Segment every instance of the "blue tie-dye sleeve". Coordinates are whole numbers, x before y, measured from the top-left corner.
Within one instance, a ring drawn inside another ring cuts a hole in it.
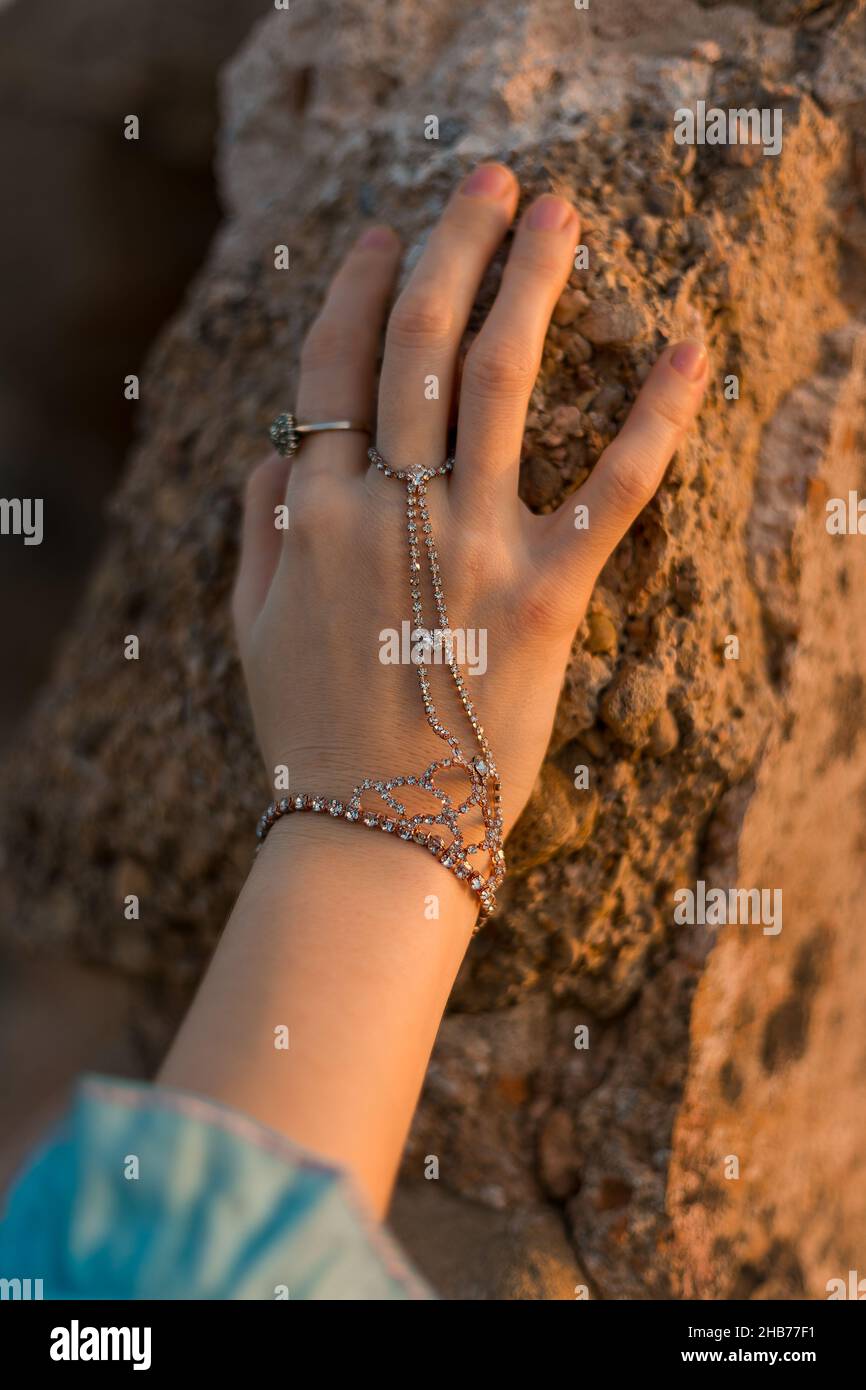
[[[29,1281],[47,1299],[423,1299],[435,1296],[409,1266],[391,1237],[364,1209],[344,1174],[247,1117],[199,1097],[161,1087],[91,1076],[84,1078],[58,1130],[30,1162],[9,1193],[0,1227],[0,1278]]]

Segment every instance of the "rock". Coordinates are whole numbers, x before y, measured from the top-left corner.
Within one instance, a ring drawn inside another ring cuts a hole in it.
[[[560,485],[561,477],[557,466],[549,459],[537,454],[525,460],[521,473],[521,495],[527,506],[538,512],[546,510],[555,502]]]
[[[586,1283],[608,1299],[820,1290],[866,1243],[858,1042],[862,1035],[863,778],[856,716],[866,637],[857,546],[829,535],[809,499],[859,486],[858,440],[866,428],[862,333],[854,313],[860,266],[840,275],[838,208],[857,199],[853,106],[836,119],[804,95],[786,118],[783,152],[744,173],[707,148],[682,165],[664,114],[674,101],[759,91],[764,70],[789,83],[803,65],[802,35],[764,21],[752,7],[678,7],[675,18],[613,0],[574,63],[574,10],[550,0],[519,8],[325,0],[265,19],[226,73],[219,168],[226,219],[200,274],[145,367],[147,410],[127,475],[112,503],[106,547],[45,694],[3,770],[0,922],[7,937],[150,985],[134,1019],[157,1054],[169,1039],[247,871],[261,773],[228,618],[242,488],[271,416],[293,396],[300,340],[349,241],[370,217],[393,221],[413,259],[472,151],[506,152],[527,197],[554,187],[576,194],[590,262],[571,279],[591,305],[553,333],[534,391],[524,454],[547,465],[534,500],[543,509],[599,458],[660,346],[700,325],[718,372],[734,371],[744,387],[735,403],[714,389],[649,506],[604,566],[602,610],[617,630],[616,664],[574,640],[540,787],[505,850],[514,863],[496,916],[471,944],[442,1026],[408,1147],[402,1182],[420,1183],[425,1154],[438,1153],[451,1200],[483,1207],[472,1296]],[[723,928],[716,945],[671,920],[674,888],[714,875],[785,890],[785,928],[778,938]],[[566,1110],[581,1163],[579,1183],[529,1231],[508,1224],[538,1210],[547,1181],[564,1186],[546,1119]],[[134,952],[117,908],[118,864],[139,868],[150,885]],[[433,1251],[445,1220],[438,1199],[418,1205],[415,1248]],[[836,11],[808,37],[808,71],[817,71],[838,40]],[[663,219],[655,250],[637,255],[626,229],[644,215]],[[682,56],[718,33],[730,58],[710,79],[708,63]],[[424,142],[420,112],[447,111],[449,140]],[[735,1146],[747,1179],[721,1186],[717,1160]],[[148,659],[124,663],[116,637],[134,626]],[[552,423],[584,400],[590,412],[573,435]],[[294,250],[290,276],[273,271],[272,246],[285,240]],[[476,320],[492,303],[502,258],[484,280]],[[718,641],[734,631],[740,660],[717,661]]]
[[[569,741],[579,736],[585,737],[597,719],[599,693],[610,682],[611,670],[609,661],[590,652],[578,638],[572,650],[572,657],[565,679],[564,696],[557,711],[550,750],[557,752]]]
[[[586,645],[588,650],[595,654],[616,652],[618,640],[617,632],[615,626],[607,615],[603,613],[591,613],[587,618],[588,634]]]
[[[580,1164],[573,1121],[566,1110],[558,1108],[551,1111],[542,1123],[539,1133],[539,1162],[541,1179],[549,1193],[558,1200],[564,1199],[574,1191],[580,1181]]]
[[[651,729],[661,714],[667,694],[667,682],[662,672],[646,666],[623,666],[601,698],[601,714],[607,725],[622,742],[634,748],[642,747],[647,741]]]
[[[815,89],[818,96],[831,110],[840,110],[858,122],[862,136],[862,121],[858,121],[858,107],[862,117],[862,104],[866,99],[866,12],[861,5],[852,8],[829,36],[816,76]]]
[[[684,204],[683,187],[673,180],[665,178],[655,182],[647,193],[647,205],[650,213],[668,221],[681,215]],[[694,146],[685,146],[684,160],[693,166],[694,160]],[[683,167],[682,173],[689,172]]]
[[[441,1181],[468,1197],[498,1210],[536,1201],[538,1184],[534,1174],[534,1120],[529,1103],[545,1060],[548,1041],[548,1002],[541,995],[528,995],[508,1010],[447,1015],[439,1030],[424,1088],[421,1106],[413,1122],[402,1164],[402,1180],[408,1184],[423,1179],[430,1154],[438,1157]]]
[[[714,64],[720,61],[722,54],[722,50],[719,44],[713,40],[704,40],[695,44],[692,50],[692,55],[708,63]]]
[[[603,386],[596,396],[593,401],[593,413],[604,419],[618,416],[624,403],[625,397],[625,391],[621,384],[613,382]]]
[[[572,290],[564,293],[560,298],[553,311],[553,323],[559,326],[566,326],[572,324],[576,318],[588,308],[590,301],[584,292],[579,290]]]
[[[458,1300],[498,1299],[509,1300],[574,1300],[578,1291],[589,1287],[564,1234],[561,1224],[549,1209],[536,1206],[498,1214],[443,1191],[435,1181],[403,1189],[395,1200],[389,1224],[418,1267],[442,1298]]]
[[[544,863],[566,846],[577,847],[586,840],[592,826],[586,827],[586,815],[581,815],[581,794],[554,764],[546,762],[543,766],[536,788],[508,840],[507,858],[510,867],[517,875]]]
[[[786,547],[774,583],[792,582],[811,600],[798,610],[796,639],[789,635],[790,662],[777,665],[787,713],[798,716],[774,742],[758,790],[744,794],[710,827],[707,881],[778,888],[784,908],[779,934],[767,935],[760,924],[720,928],[696,997],[688,1083],[674,1133],[669,1185],[677,1271],[685,1297],[708,1299],[827,1299],[830,1281],[860,1268],[866,1222],[866,1116],[855,1099],[862,1087],[862,1041],[866,1027],[866,949],[860,928],[866,883],[863,821],[866,793],[862,756],[862,731],[866,666],[863,643],[850,635],[866,631],[866,600],[857,548],[833,546],[820,516],[813,521],[798,513],[796,545]],[[794,469],[805,451],[817,476],[830,476],[833,495],[846,496],[863,472],[857,444],[864,408],[863,379],[840,370],[834,352],[810,395],[810,433],[786,456]],[[766,466],[776,470],[780,437],[794,438],[803,397],[783,403]],[[793,553],[796,581],[786,568]]]
[[[637,244],[647,252],[655,252],[658,246],[662,223],[660,218],[649,214],[645,214],[636,219],[634,226],[634,238]]]
[[[591,345],[602,347],[617,347],[626,346],[642,336],[645,330],[645,321],[639,310],[630,303],[596,303],[579,320],[577,326],[579,332]]]
[[[592,345],[581,335],[575,331],[570,336],[567,349],[569,358],[577,365],[585,363],[591,359],[593,352]]]
[[[563,405],[555,408],[552,414],[552,421],[555,429],[566,436],[575,433],[580,429],[583,418],[582,412],[577,406],[569,405]]]
[[[663,709],[650,727],[649,742],[650,750],[655,757],[665,757],[677,747],[679,740],[679,731],[676,719],[669,709]]]

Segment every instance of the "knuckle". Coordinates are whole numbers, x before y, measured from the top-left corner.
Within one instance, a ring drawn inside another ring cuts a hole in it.
[[[452,311],[444,298],[436,292],[415,289],[404,293],[397,302],[392,313],[388,331],[392,343],[399,347],[434,347],[448,341],[452,335],[453,319]]]
[[[464,371],[464,385],[478,396],[525,396],[530,392],[537,373],[536,366],[525,349],[518,345],[502,342],[495,345],[486,345],[480,337],[467,355]]]
[[[632,455],[622,455],[611,462],[607,479],[607,492],[613,504],[617,509],[630,515],[640,510],[652,495],[653,487],[646,468]]]
[[[355,349],[352,336],[343,322],[333,318],[319,318],[313,324],[303,344],[300,357],[302,371],[309,372],[346,365],[353,360]]]
[[[542,282],[563,281],[571,265],[570,255],[558,254],[547,245],[542,246],[534,243],[521,242],[514,245],[506,265],[505,279],[529,279]]]
[[[344,492],[339,479],[326,473],[307,469],[290,490],[289,503],[291,518],[291,534],[296,540],[307,541],[311,538],[331,534],[331,544],[333,540],[333,531],[342,514],[345,504]]]
[[[667,393],[659,393],[649,403],[649,409],[655,417],[665,425],[673,427],[678,433],[684,431],[689,421],[691,413],[686,403],[674,395]]]
[[[459,554],[460,558],[459,569],[461,580],[474,595],[491,582],[492,572],[496,569],[495,558],[492,554],[489,538],[471,531],[464,533],[461,539]]]
[[[542,636],[548,636],[559,631],[564,625],[564,610],[563,595],[560,588],[552,583],[549,579],[536,576],[532,581],[524,585],[516,602],[515,617],[519,631]]]

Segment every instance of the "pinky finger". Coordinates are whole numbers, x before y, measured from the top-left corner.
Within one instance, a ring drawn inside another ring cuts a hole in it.
[[[291,461],[275,456],[258,465],[249,478],[246,490],[240,562],[232,599],[232,612],[239,644],[243,646],[248,632],[264,603],[280,556],[282,532],[276,525],[276,508],[284,502]]]

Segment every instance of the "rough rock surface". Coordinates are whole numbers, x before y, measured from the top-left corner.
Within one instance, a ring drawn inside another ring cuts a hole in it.
[[[706,336],[714,372],[702,421],[652,504],[607,566],[574,646],[546,767],[560,815],[530,805],[497,917],[472,945],[441,1033],[407,1153],[401,1224],[423,1265],[442,1202],[420,1183],[428,1154],[439,1157],[441,1187],[502,1214],[552,1205],[571,1239],[577,1275],[599,1297],[816,1291],[865,1237],[862,1198],[839,1196],[810,1234],[797,1236],[832,1167],[851,1174],[862,1139],[853,1118],[863,958],[855,937],[863,795],[851,757],[862,720],[866,644],[856,574],[862,540],[825,534],[823,497],[843,495],[857,467],[864,226],[855,139],[864,71],[844,55],[863,6],[677,7],[675,22],[644,0],[580,12],[552,0],[516,6],[347,2],[269,17],[227,72],[220,169],[228,219],[203,272],[151,358],[141,441],[112,510],[112,541],[27,737],[6,771],[3,920],[11,931],[149,981],[155,1002],[146,1026],[156,1048],[198,974],[245,872],[262,783],[226,614],[242,487],[269,419],[290,400],[297,347],[329,275],[364,217],[392,220],[415,255],[456,176],[481,156],[507,158],[530,195],[551,187],[579,201],[589,256],[558,307],[529,414],[521,492],[534,509],[551,509],[589,473],[663,342],[686,331]],[[787,917],[780,937],[727,927],[705,973],[711,933],[673,924],[673,892],[700,879],[784,887]],[[702,97],[721,107],[781,107],[785,141],[779,159],[743,147],[675,145],[673,111]],[[549,1298],[553,1286],[496,1270],[485,1293]],[[549,1228],[541,1221],[513,1240],[494,1230],[519,1264]],[[718,1153],[741,1155],[740,1184],[718,1178]],[[141,922],[124,922],[122,897],[142,896]],[[123,635],[140,635],[141,661],[123,660]],[[275,244],[291,247],[291,272],[274,270]],[[490,303],[502,258],[488,275],[479,309]],[[822,1074],[820,1134],[809,1119]],[[690,1041],[691,1000],[703,973],[699,1011]],[[784,1184],[773,1167],[781,1148],[791,1155]],[[590,786],[559,795],[586,766]],[[439,117],[439,140],[423,138],[428,115]],[[839,1047],[847,1061],[826,1077]]]
[[[693,1021],[693,1067],[676,1128],[669,1200],[680,1251],[689,1258],[683,1270],[685,1295],[702,1298],[824,1298],[831,1279],[848,1280],[849,1269],[862,1270],[866,1221],[866,1119],[860,1099],[866,1073],[866,950],[861,933],[866,899],[864,725],[866,714],[866,612],[861,535],[828,536],[822,522],[825,497],[843,497],[866,485],[866,338],[857,347],[855,370],[849,373],[851,342],[844,337],[824,374],[794,389],[768,431],[761,463],[765,477],[806,467],[815,504],[799,518],[792,546],[803,602],[785,615],[796,633],[784,718],[777,727],[737,839],[714,845],[705,869],[714,883],[778,886],[783,892],[783,930],[773,937],[756,926],[723,926],[698,992]]]

